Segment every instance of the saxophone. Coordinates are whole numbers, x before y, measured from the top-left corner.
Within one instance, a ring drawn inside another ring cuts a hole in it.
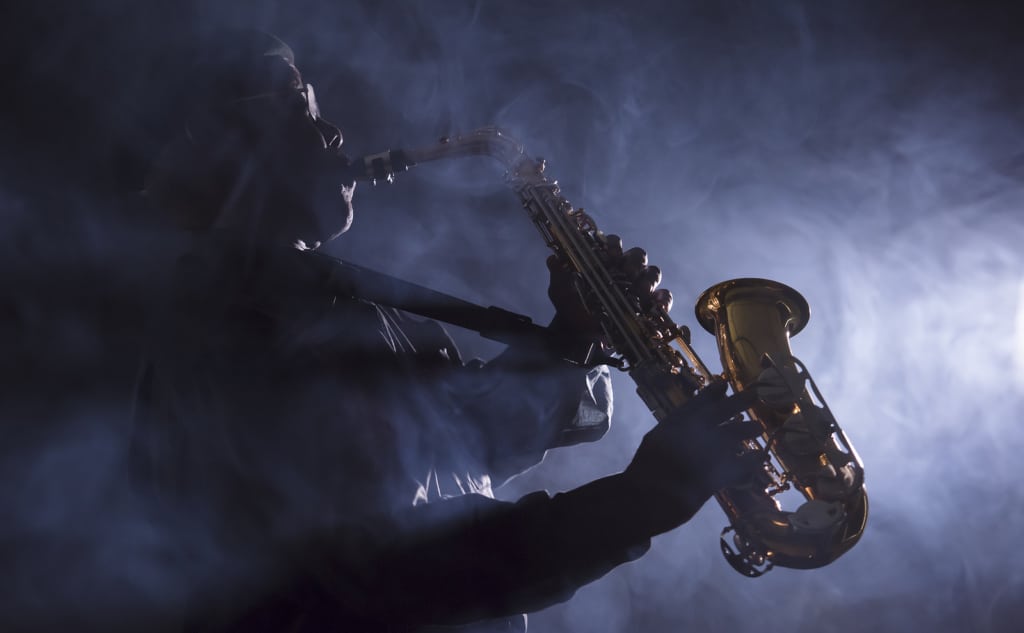
[[[600,322],[612,350],[609,363],[630,374],[638,394],[659,422],[668,420],[711,381],[727,380],[734,392],[753,389],[758,400],[745,414],[762,426],[763,434],[737,448],[763,451],[767,459],[753,484],[716,491],[715,497],[730,521],[720,536],[721,551],[733,568],[748,577],[758,577],[775,566],[804,569],[826,566],[857,543],[866,525],[868,508],[862,461],[836,421],[804,365],[792,354],[788,339],[802,330],[809,318],[808,302],[795,290],[775,281],[751,278],[735,279],[712,286],[701,295],[695,309],[699,324],[716,337],[724,372],[714,376],[691,347],[689,329],[672,322],[664,304],[631,296],[608,238],[582,208],[575,208],[545,174],[546,161],[527,156],[522,145],[496,127],[485,127],[463,135],[443,138],[435,145],[418,149],[389,151],[357,159],[353,165],[358,180],[391,182],[395,174],[419,163],[465,156],[490,156],[505,166],[505,178],[549,248],[578,274],[581,298]],[[791,488],[802,494],[803,502],[793,511],[782,510],[779,493]]]

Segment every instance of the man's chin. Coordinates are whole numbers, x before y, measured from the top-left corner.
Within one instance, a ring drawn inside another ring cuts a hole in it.
[[[332,234],[323,241],[327,242],[332,241],[349,230],[352,225],[354,217],[354,211],[352,205],[350,196],[343,197],[343,202],[346,208],[346,213],[343,224],[339,230]]]
[[[351,188],[338,200],[336,194],[329,199],[321,198],[318,203],[316,197],[297,207],[305,212],[296,212],[294,215],[305,220],[300,226],[294,226],[292,235],[296,236],[291,245],[300,250],[314,250],[320,246],[337,238],[349,230],[352,226],[354,214],[351,198]],[[293,203],[292,208],[297,209]]]

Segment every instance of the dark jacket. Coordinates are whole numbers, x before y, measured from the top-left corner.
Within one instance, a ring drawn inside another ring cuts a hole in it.
[[[141,376],[132,453],[134,476],[156,515],[180,533],[180,568],[195,576],[185,627],[200,630],[279,631],[398,631],[508,617],[567,599],[581,585],[640,555],[649,545],[644,531],[621,524],[621,505],[604,501],[634,495],[617,476],[562,494],[533,493],[515,504],[493,500],[491,487],[539,462],[548,448],[598,438],[607,430],[610,401],[607,376],[572,366],[541,349],[511,349],[489,363],[464,362],[442,327],[359,299],[336,294],[325,283],[323,263],[298,250],[252,251],[225,239],[210,238],[180,261],[173,284],[154,322]]]

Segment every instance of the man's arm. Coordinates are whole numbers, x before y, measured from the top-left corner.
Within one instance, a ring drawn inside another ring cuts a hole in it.
[[[366,626],[385,623],[397,630],[428,624],[457,624],[540,609],[570,598],[578,588],[595,580],[622,563],[634,560],[647,552],[650,538],[687,522],[717,489],[741,481],[756,469],[761,456],[735,456],[736,441],[758,431],[740,423],[717,424],[750,402],[710,389],[683,418],[662,423],[648,433],[627,470],[551,497],[542,492],[530,494],[513,504],[472,494],[408,508],[392,514],[353,519],[301,537],[288,548],[290,555],[271,604],[293,608],[300,595],[309,621],[358,622]]]
[[[404,512],[359,525],[343,525],[312,537],[296,550],[299,575],[321,588],[323,603],[317,606],[326,613],[356,611],[358,620],[385,622],[397,628],[427,624],[458,624],[537,610],[569,599],[578,588],[600,577],[618,565],[636,559],[649,548],[649,534],[625,520],[626,504],[637,498],[630,479],[615,475],[575,490],[550,497],[544,492],[533,493],[515,503],[501,502],[479,495],[466,495],[411,508]]]

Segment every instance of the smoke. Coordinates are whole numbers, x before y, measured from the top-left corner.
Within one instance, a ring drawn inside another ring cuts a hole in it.
[[[160,561],[160,541],[114,491],[145,309],[178,242],[135,204],[125,165],[144,160],[181,82],[166,52],[221,23],[265,28],[291,43],[306,80],[314,83],[324,116],[341,125],[350,155],[426,144],[441,135],[495,122],[546,158],[569,200],[588,209],[602,228],[648,250],[676,297],[675,319],[691,326],[701,356],[714,365],[718,353],[687,310],[692,300],[717,281],[740,276],[775,278],[801,291],[812,306],[812,321],[792,342],[865,462],[872,513],[862,543],[827,568],[808,572],[777,570],[754,582],[737,576],[720,557],[716,541],[724,516],[711,502],[689,525],[657,539],[650,554],[580,591],[572,601],[529,616],[534,631],[862,630],[1010,631],[1022,612],[1024,558],[1016,537],[1024,527],[1024,491],[1018,480],[1024,435],[1018,419],[1024,411],[1024,149],[1024,101],[1016,71],[1024,61],[1011,15],[996,5],[795,2],[393,3],[194,3],[168,15],[109,0],[62,20],[26,13],[25,24],[44,23],[50,36],[22,58],[26,83],[3,130],[13,142],[3,156],[4,299],[0,299],[4,360],[2,543],[39,546],[40,556],[17,555],[3,593],[23,611],[77,612],[130,586],[139,600],[173,604],[183,589],[155,564],[130,568],[125,560]],[[547,319],[545,250],[492,165],[470,160],[417,167],[393,185],[359,186],[354,229],[329,248],[336,254],[457,295]],[[614,427],[604,442],[550,453],[545,462],[498,493],[510,499],[537,488],[567,489],[623,467],[651,421],[625,376],[618,376]],[[456,332],[466,356],[494,354],[495,346]],[[66,549],[45,549],[60,534],[70,535]]]

